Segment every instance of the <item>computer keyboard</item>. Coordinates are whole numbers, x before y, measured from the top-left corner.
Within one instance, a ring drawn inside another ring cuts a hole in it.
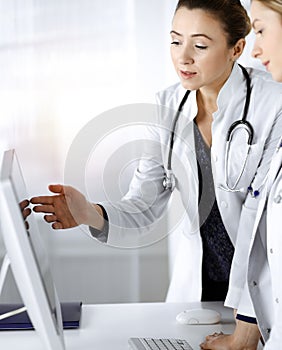
[[[130,345],[132,349],[137,350],[193,350],[186,340],[178,339],[164,339],[144,338],[130,338],[129,341],[129,345]]]

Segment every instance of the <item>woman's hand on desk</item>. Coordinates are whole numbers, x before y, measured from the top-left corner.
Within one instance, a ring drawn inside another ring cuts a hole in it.
[[[63,229],[72,228],[82,224],[88,225],[99,229],[103,229],[104,221],[102,211],[100,207],[87,201],[84,195],[74,188],[70,186],[64,186],[59,184],[57,185],[50,185],[48,189],[56,195],[34,197],[29,201],[36,206],[32,209],[36,212],[47,214],[44,217],[45,221],[52,224],[52,229]]]
[[[201,349],[210,350],[256,350],[257,348],[260,337],[260,333],[258,328],[256,324],[253,324],[238,320],[237,319],[236,328],[233,334],[228,335],[221,333],[215,333],[206,337],[206,341],[200,344]]]

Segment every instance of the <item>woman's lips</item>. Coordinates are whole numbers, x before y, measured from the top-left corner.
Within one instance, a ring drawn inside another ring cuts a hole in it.
[[[263,63],[263,64],[266,68],[267,70],[270,62],[271,61],[266,61],[264,62]]]
[[[186,80],[189,79],[193,78],[197,73],[196,72],[184,71],[180,70],[181,77]]]

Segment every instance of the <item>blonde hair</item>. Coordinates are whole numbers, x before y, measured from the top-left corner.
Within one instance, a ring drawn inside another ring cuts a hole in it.
[[[282,0],[254,0],[261,3],[265,6],[281,15],[281,19],[282,17]]]

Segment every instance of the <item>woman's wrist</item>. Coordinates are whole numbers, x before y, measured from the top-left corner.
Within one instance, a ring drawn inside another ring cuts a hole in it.
[[[104,225],[104,221],[103,212],[102,208],[98,205],[97,204],[88,202],[87,214],[87,218],[85,224],[94,228],[98,230],[103,230]]]
[[[240,349],[256,349],[261,335],[259,329],[257,325],[252,323],[248,323],[240,320],[237,320],[236,327],[234,332],[232,336],[233,339],[232,339],[236,346],[234,349],[238,347]]]

